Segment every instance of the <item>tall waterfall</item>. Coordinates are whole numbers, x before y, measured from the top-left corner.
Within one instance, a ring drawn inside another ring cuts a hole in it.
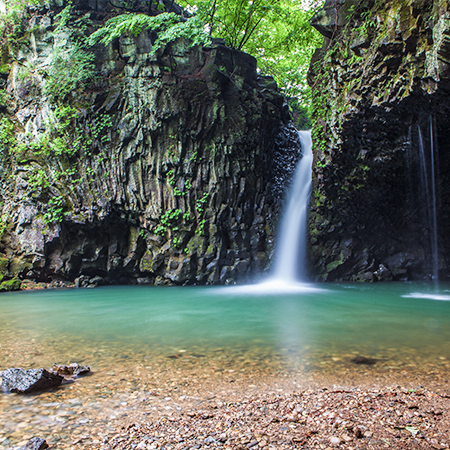
[[[312,150],[311,131],[300,131],[299,134],[302,150],[302,157],[296,169],[294,177],[287,200],[286,206],[278,234],[277,243],[274,260],[273,276],[272,279],[286,283],[293,283],[306,280],[306,251],[307,219],[311,185],[311,169],[313,157]]]

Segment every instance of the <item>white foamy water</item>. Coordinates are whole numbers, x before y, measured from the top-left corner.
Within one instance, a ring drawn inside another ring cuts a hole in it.
[[[272,296],[278,294],[304,294],[325,292],[327,290],[319,288],[312,284],[308,283],[294,282],[290,282],[274,278],[272,278],[257,284],[230,286],[219,288],[213,288],[219,291],[220,294],[233,295],[238,295],[242,294],[249,295],[265,295]]]
[[[450,295],[431,293],[412,293],[408,294],[402,295],[403,298],[410,298],[425,299],[439,301],[450,301]]]
[[[308,210],[311,186],[311,168],[313,159],[311,133],[310,131],[300,131],[299,134],[302,150],[302,157],[297,167],[291,189],[288,196],[286,208],[281,223],[280,229],[278,233],[277,242],[274,259],[273,278],[279,282],[279,287],[287,288],[289,284],[298,285],[298,281],[304,281],[306,278],[306,250],[307,224]]]

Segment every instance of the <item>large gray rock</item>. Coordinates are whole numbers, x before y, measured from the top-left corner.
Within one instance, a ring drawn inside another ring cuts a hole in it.
[[[50,372],[45,369],[29,369],[27,370],[19,368],[10,368],[2,372],[2,387],[3,387],[12,392],[25,394],[52,388],[59,386],[64,378],[61,375]]]
[[[95,45],[96,84],[69,94],[63,102],[45,95],[45,85],[52,82],[49,77],[49,61],[61,52],[62,42],[69,53],[77,44],[67,36],[80,33],[70,25],[86,13],[75,8],[72,17],[62,29],[51,31],[48,24],[56,25],[54,11],[44,11],[30,23],[29,37],[24,36],[20,57],[11,54],[11,61],[29,61],[35,69],[21,75],[22,64],[12,63],[7,85],[9,104],[4,123],[21,124],[11,131],[10,142],[0,156],[0,216],[8,219],[1,239],[8,270],[5,276],[41,282],[76,281],[79,287],[118,283],[185,284],[198,284],[243,281],[268,266],[273,249],[275,229],[284,190],[279,188],[290,175],[299,156],[299,145],[289,127],[289,109],[272,79],[258,77],[255,58],[215,42],[211,46],[190,48],[186,40],[180,39],[153,54],[152,33],[146,32],[136,37],[124,36],[108,46]],[[284,153],[285,144],[291,149],[289,157],[277,162]],[[93,13],[90,29],[101,25]]]

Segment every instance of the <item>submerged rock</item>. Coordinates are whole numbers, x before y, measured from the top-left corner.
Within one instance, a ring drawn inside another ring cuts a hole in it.
[[[354,358],[350,361],[356,364],[368,365],[372,365],[376,364],[377,360],[377,359],[372,358],[363,356],[358,356]]]
[[[9,391],[24,394],[53,388],[58,386],[63,382],[63,377],[59,374],[50,372],[45,369],[29,369],[27,370],[19,368],[11,368],[3,371],[1,375],[2,377],[2,386]]]

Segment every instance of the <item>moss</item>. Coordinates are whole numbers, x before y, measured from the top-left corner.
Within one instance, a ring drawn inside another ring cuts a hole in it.
[[[0,67],[0,74],[5,75],[9,74],[9,73],[11,69],[9,64],[1,64]]]
[[[153,255],[147,248],[147,250],[144,255],[141,259],[140,261],[139,268],[141,272],[152,272],[153,261],[154,259]]]
[[[0,291],[11,291],[20,290],[21,286],[21,280],[16,277],[10,280],[4,281],[0,284]]]
[[[204,237],[198,235],[194,235],[189,241],[186,247],[188,250],[189,254],[199,253],[202,249],[205,241]]]
[[[0,274],[1,274],[5,275],[8,271],[9,260],[8,258],[0,257]]]
[[[334,270],[345,262],[343,253],[341,252],[339,256],[339,259],[328,264],[327,264],[326,268],[327,272],[330,272]]]

